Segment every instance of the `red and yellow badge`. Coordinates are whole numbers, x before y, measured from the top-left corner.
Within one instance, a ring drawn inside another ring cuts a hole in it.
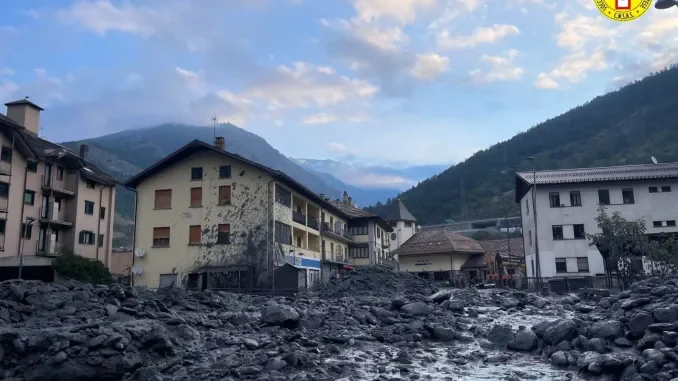
[[[652,5],[652,0],[593,0],[599,11],[606,17],[614,21],[623,22],[632,21],[643,15]]]

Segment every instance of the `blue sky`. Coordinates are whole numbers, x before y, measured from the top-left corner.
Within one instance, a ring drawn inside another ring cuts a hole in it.
[[[258,134],[287,156],[320,159],[351,159],[366,163],[438,164],[455,162],[599,95],[678,60],[678,10],[664,11],[649,10],[639,21],[618,24],[602,17],[593,6],[593,0],[351,0],[213,0],[57,1],[7,1],[0,16],[0,35],[4,50],[0,57],[0,99],[4,102],[28,96],[46,109],[42,115],[43,134],[48,139],[60,141],[97,136],[126,129],[170,122],[207,125],[212,115]]]

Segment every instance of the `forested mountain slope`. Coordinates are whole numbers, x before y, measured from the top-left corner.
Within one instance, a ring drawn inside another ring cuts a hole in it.
[[[663,162],[678,161],[678,66],[654,74],[614,92],[596,98],[559,116],[548,120],[505,141],[478,152],[466,160],[424,181],[399,196],[421,224],[441,223],[448,219],[463,219],[502,216],[506,212],[515,213],[519,210],[513,199],[514,175],[517,170],[531,169],[533,165],[524,158],[534,155],[537,169],[548,169],[649,163],[651,155]],[[382,204],[368,209],[375,212],[383,211]]]

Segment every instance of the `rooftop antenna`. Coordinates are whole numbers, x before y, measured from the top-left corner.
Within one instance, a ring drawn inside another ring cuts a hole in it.
[[[210,120],[213,121],[213,139],[216,138],[216,126],[218,119],[216,115]]]
[[[654,164],[658,164],[658,163],[657,159],[653,156],[651,156],[651,159]]]

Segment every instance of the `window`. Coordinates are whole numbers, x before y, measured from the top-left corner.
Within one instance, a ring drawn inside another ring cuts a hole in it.
[[[103,234],[99,234],[98,237],[98,247],[102,247],[104,246],[105,236]]]
[[[552,208],[556,208],[561,206],[559,193],[549,193],[550,207]]]
[[[291,192],[288,190],[277,184],[276,183],[275,190],[275,198],[276,202],[285,206],[290,207],[291,207]]]
[[[219,177],[222,178],[231,178],[231,166],[229,165],[219,166]]]
[[[105,219],[106,213],[106,208],[104,207],[100,207],[100,219]]]
[[[532,238],[531,229],[529,232],[529,244],[532,245]]]
[[[79,234],[79,243],[82,244],[93,245],[95,242],[96,235],[94,232],[88,231],[81,231]]]
[[[275,241],[282,244],[286,244],[291,245],[292,243],[292,239],[291,228],[289,225],[276,221],[275,224]]]
[[[63,181],[64,173],[64,168],[59,166],[57,166],[56,173],[56,179],[61,181],[62,179]],[[89,181],[88,183],[88,188],[89,186]],[[93,186],[90,188],[94,188]],[[92,183],[93,185],[93,182]]]
[[[94,206],[95,206],[94,202],[89,201],[85,201],[85,214],[92,215],[93,215],[94,211]]]
[[[601,190],[598,190],[599,204],[602,205],[609,205],[610,203],[610,201],[609,190],[605,189]]]
[[[217,244],[230,244],[230,224],[219,224],[218,227],[218,233]]]
[[[0,197],[4,198],[8,198],[9,186],[9,184],[4,182],[0,182]]]
[[[579,191],[573,191],[571,192],[570,193],[570,205],[573,206],[582,206],[581,195]]]
[[[368,247],[354,247],[349,249],[349,256],[353,258],[369,258],[369,251]]]
[[[38,167],[38,163],[36,162],[28,162],[27,165],[27,169],[29,172],[33,172],[33,173],[37,172]]]
[[[559,273],[566,273],[567,271],[567,267],[566,258],[555,258],[556,272]]]
[[[563,231],[563,227],[561,226],[552,226],[553,241],[554,240],[563,240],[564,238]]]
[[[172,191],[171,189],[167,189],[163,190],[155,190],[155,204],[154,209],[171,209],[171,205]]]
[[[170,227],[157,227],[153,229],[153,247],[170,247]]]
[[[405,221],[404,226],[409,228],[410,226],[411,228],[412,224],[411,222],[406,222]]]
[[[24,193],[24,204],[33,205],[34,205],[35,197],[35,191],[29,190],[25,190]]]
[[[91,180],[87,180],[86,185],[86,187],[91,189],[95,189],[95,182]],[[62,174],[63,176],[63,171]],[[58,173],[58,170],[57,171]]]
[[[203,178],[203,168],[201,167],[195,167],[191,169],[191,180],[202,180]]]
[[[376,231],[376,235],[378,239],[381,238],[381,230],[377,228]]]
[[[667,221],[666,222],[666,226],[669,227],[676,227],[676,221],[674,220],[669,220]]]
[[[653,221],[653,226],[654,228],[658,228],[662,227],[662,221]]]
[[[578,273],[579,272],[583,272],[588,273],[589,271],[589,267],[588,258],[586,257],[576,257]]]
[[[671,192],[671,186],[662,186],[661,188],[662,192]]]
[[[219,199],[218,201],[219,205],[226,205],[231,204],[231,186],[220,186],[219,189]]]
[[[574,238],[577,239],[585,239],[586,237],[584,228],[584,224],[574,224],[573,226],[574,234]]]
[[[525,202],[526,210],[526,214],[528,215],[530,214],[529,203],[529,202],[526,198]]]
[[[11,163],[12,155],[12,149],[8,147],[2,146],[1,150],[0,151],[0,161]]]
[[[633,189],[622,189],[622,194],[623,204],[634,204],[634,198]]]
[[[655,187],[649,187],[649,193],[658,193],[658,187],[654,186]]]
[[[196,188],[191,188],[190,193],[190,207],[202,207],[202,187],[194,187]]]
[[[32,235],[32,229],[33,225],[28,225],[25,223],[22,224],[21,236],[25,239],[31,239]]]
[[[354,226],[350,226],[349,230],[352,235],[368,235],[368,229],[367,225],[356,225]]]
[[[193,225],[189,227],[189,245],[197,245],[201,244],[201,226],[199,225]]]

